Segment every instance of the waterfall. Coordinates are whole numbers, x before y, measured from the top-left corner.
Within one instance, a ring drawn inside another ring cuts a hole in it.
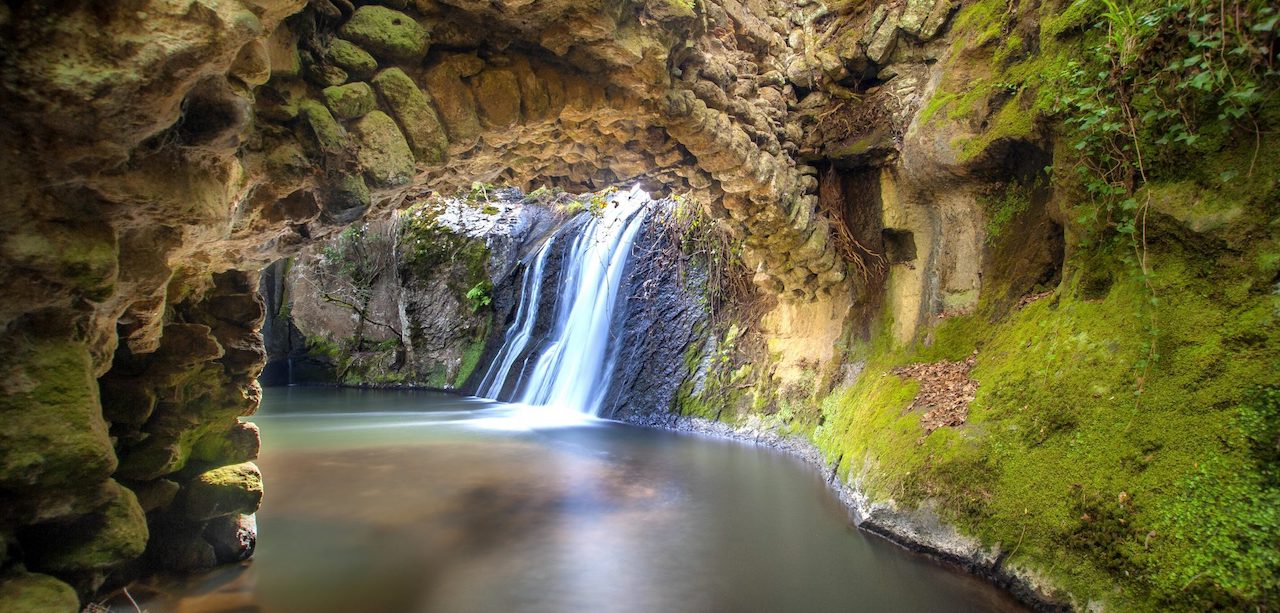
[[[608,204],[584,223],[573,225],[543,245],[526,269],[521,282],[521,294],[512,326],[505,335],[502,347],[482,379],[477,393],[496,400],[514,376],[512,399],[523,404],[571,409],[595,415],[606,392],[617,352],[611,341],[610,329],[618,299],[619,289],[635,237],[643,226],[649,197],[637,187],[611,196]],[[544,266],[556,240],[569,238],[550,313],[541,312]],[[552,317],[546,338],[532,345],[535,329],[547,317]],[[514,366],[523,359],[520,369]]]

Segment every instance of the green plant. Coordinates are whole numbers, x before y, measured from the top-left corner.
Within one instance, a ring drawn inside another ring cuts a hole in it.
[[[486,280],[478,283],[466,292],[465,297],[471,301],[473,313],[484,307],[490,305],[492,299],[490,293],[493,285]]]

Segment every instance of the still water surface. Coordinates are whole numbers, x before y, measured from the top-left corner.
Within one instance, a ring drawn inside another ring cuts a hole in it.
[[[1009,598],[976,579],[939,566],[852,528],[845,511],[812,468],[766,448],[560,415],[545,407],[527,408],[431,393],[309,388],[266,389],[261,412],[252,419],[262,428],[262,468],[268,494],[258,515],[259,539],[255,561],[190,580],[143,604],[149,611],[412,612],[488,612],[1017,611]]]

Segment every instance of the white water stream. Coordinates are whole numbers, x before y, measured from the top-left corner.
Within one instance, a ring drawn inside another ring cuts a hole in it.
[[[514,322],[504,338],[504,343],[482,380],[477,394],[497,400],[512,377],[516,377],[511,400],[527,405],[546,406],[596,415],[608,387],[608,374],[612,372],[616,353],[611,346],[610,328],[618,302],[618,293],[633,243],[647,216],[648,195],[637,187],[610,196],[607,207],[592,214],[592,218],[550,239],[537,253],[522,277],[521,293]],[[540,310],[546,261],[556,240],[570,239],[561,269],[552,314]],[[547,317],[553,317],[547,337],[530,349],[538,323]]]

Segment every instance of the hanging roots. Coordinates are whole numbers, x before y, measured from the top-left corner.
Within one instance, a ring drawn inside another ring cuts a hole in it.
[[[870,284],[873,278],[884,273],[886,264],[884,254],[878,253],[864,245],[854,237],[850,229],[843,201],[840,197],[841,191],[837,183],[838,177],[834,168],[828,168],[822,177],[823,186],[819,191],[819,202],[820,214],[827,219],[832,229],[834,240],[838,253],[855,268],[864,282]]]

